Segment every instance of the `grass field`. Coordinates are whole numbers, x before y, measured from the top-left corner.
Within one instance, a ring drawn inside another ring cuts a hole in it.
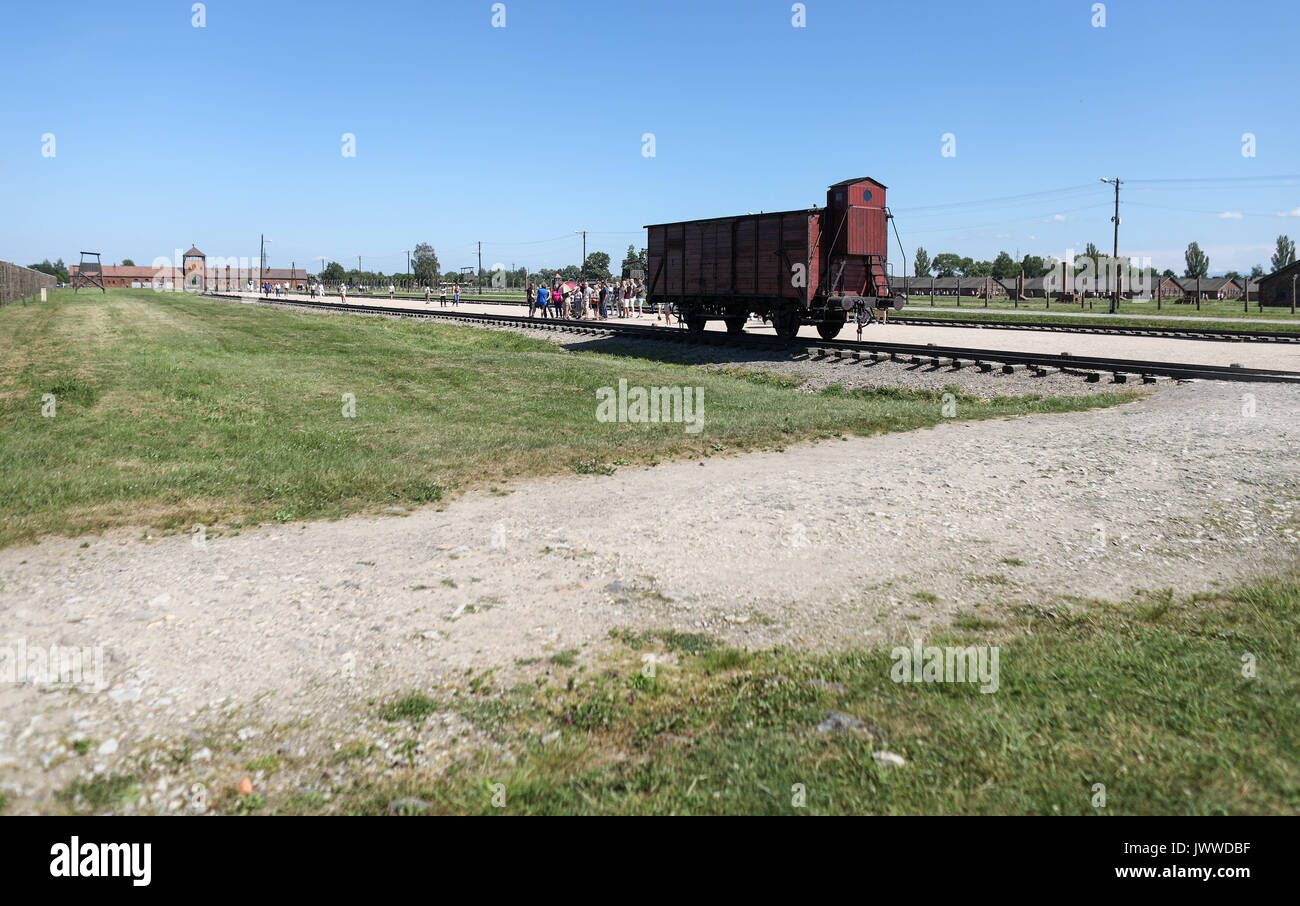
[[[130,525],[167,532],[201,524],[216,534],[261,521],[286,521],[432,503],[457,490],[553,473],[601,473],[667,459],[771,448],[806,439],[913,429],[942,421],[941,394],[897,391],[803,394],[777,382],[630,357],[571,352],[515,334],[409,321],[315,314],[141,290],[115,290],[105,295],[58,290],[46,304],[0,308],[0,340],[8,351],[0,372],[0,545]],[[704,430],[690,435],[681,424],[608,423],[596,420],[596,388],[616,386],[620,378],[632,385],[704,387]],[[1082,398],[956,398],[958,417],[980,418],[1111,405],[1134,397],[1106,392]],[[350,393],[355,416],[344,415]]]
[[[443,777],[340,790],[328,809],[379,814],[404,798],[423,800],[434,813],[969,814],[1296,814],[1300,809],[1300,750],[1294,730],[1300,718],[1300,582],[1292,575],[1223,593],[1185,598],[1154,591],[1124,602],[1063,601],[1047,606],[987,606],[958,618],[947,636],[925,639],[926,645],[998,645],[1000,683],[990,695],[962,682],[898,683],[891,679],[891,646],[821,655],[791,650],[744,651],[720,646],[704,635],[616,632],[615,654],[575,665],[572,658],[503,694],[494,692],[490,673],[470,678],[451,706],[510,747],[512,762],[486,756]],[[416,689],[407,697],[376,705],[385,720],[418,722],[443,706]],[[819,732],[817,725],[832,711],[859,718],[868,728]],[[325,803],[293,800],[266,804],[269,810],[312,812]],[[646,675],[644,656],[650,652],[678,664]],[[885,750],[905,758],[902,766],[878,765],[872,755]],[[1254,676],[1246,676],[1244,657],[1253,658]]]

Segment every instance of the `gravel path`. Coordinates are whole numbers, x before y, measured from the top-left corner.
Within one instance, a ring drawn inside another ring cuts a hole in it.
[[[876,362],[777,351],[618,338],[586,337],[555,331],[506,328],[488,328],[510,330],[557,343],[567,349],[626,355],[645,355],[661,361],[675,361],[704,368],[770,372],[800,381],[798,390],[812,393],[836,383],[846,389],[877,387],[943,391],[953,387],[984,400],[999,396],[1043,395],[1084,396],[1100,392],[1133,390],[1142,384],[1117,385],[1108,379],[1089,384],[1082,374],[1056,371],[1042,374],[1021,370],[1008,375],[998,371],[983,373],[974,368],[933,367],[893,361]]]
[[[259,794],[329,797],[334,785],[410,771],[433,772],[494,743],[447,709],[417,729],[380,720],[379,702],[416,689],[444,697],[470,684],[466,670],[494,668],[488,683],[501,688],[548,670],[547,654],[578,648],[578,663],[591,663],[614,627],[671,628],[709,633],[738,645],[835,647],[911,637],[972,608],[992,617],[1017,604],[1059,602],[1063,596],[1118,598],[1139,588],[1193,591],[1276,570],[1296,559],[1300,460],[1300,389],[1284,386],[1172,385],[1135,404],[1092,412],[943,425],[933,429],[585,477],[524,483],[505,496],[479,494],[405,515],[253,529],[233,537],[147,539],[128,533],[0,551],[0,644],[102,646],[105,689],[0,685],[0,783],[12,813],[66,808],[54,794],[79,778],[130,773],[144,784],[122,811],[197,811],[227,802],[245,774]],[[1243,415],[1244,393],[1253,394],[1254,415]]]

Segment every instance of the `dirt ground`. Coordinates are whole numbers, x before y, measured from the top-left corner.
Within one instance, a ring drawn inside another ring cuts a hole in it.
[[[377,716],[379,702],[414,690],[438,695],[471,682],[467,672],[500,687],[547,669],[546,656],[573,648],[580,663],[598,658],[612,628],[635,627],[704,632],[739,646],[850,647],[923,634],[972,609],[988,614],[1025,602],[1059,602],[1064,596],[1121,598],[1139,589],[1202,590],[1275,571],[1295,561],[1300,530],[1300,387],[1194,383],[1165,386],[1140,402],[1100,411],[942,425],[929,430],[792,447],[783,452],[717,457],[594,476],[521,483],[502,495],[474,493],[436,508],[339,521],[254,528],[229,536],[146,538],[136,531],[0,551],[0,646],[83,646],[103,652],[101,685],[0,685],[0,785],[11,813],[60,811],[80,801],[56,796],[74,782],[130,773],[142,786],[119,811],[203,811],[247,775],[258,793],[319,792],[361,776],[385,777],[412,764],[430,772],[491,743],[449,710],[418,729],[394,730]],[[370,755],[343,760],[358,745]]]

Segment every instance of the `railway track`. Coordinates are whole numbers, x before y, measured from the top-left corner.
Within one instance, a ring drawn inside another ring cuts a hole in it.
[[[1063,324],[1057,325],[1040,322],[989,321],[980,319],[931,318],[901,314],[896,319],[901,323],[922,326],[973,328],[1008,330],[1026,330],[1069,333],[1082,333],[1237,342],[1265,342],[1300,343],[1300,332],[1239,330],[1215,328],[1176,328],[1135,325],[1131,326]]]
[[[1115,383],[1152,383],[1160,379],[1300,383],[1300,372],[1227,366],[1134,360],[921,344],[796,338],[788,341],[762,334],[729,334],[722,331],[692,332],[683,328],[553,318],[549,319],[532,318],[522,315],[398,308],[379,305],[267,298],[258,298],[260,304],[341,312],[569,332],[574,334],[765,349],[802,350],[812,355],[866,362],[890,360],[926,367],[970,368],[982,372],[1013,373],[1021,369],[1039,373],[1063,372],[1077,374],[1094,383],[1107,373]],[[210,297],[246,301],[236,294],[206,293]]]

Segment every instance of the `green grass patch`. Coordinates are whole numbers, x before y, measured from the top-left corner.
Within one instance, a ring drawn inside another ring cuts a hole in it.
[[[269,755],[261,758],[249,761],[246,765],[246,769],[250,771],[263,771],[271,773],[277,770],[281,765],[281,760],[279,756],[273,755]]]
[[[963,612],[954,617],[951,624],[955,629],[971,631],[981,631],[1001,628],[1003,624],[997,620],[969,612]]]
[[[1024,609],[1003,630],[998,691],[983,695],[976,684],[893,682],[891,646],[817,654],[783,649],[749,652],[711,646],[646,676],[646,649],[666,650],[662,634],[620,632],[607,668],[577,684],[523,684],[501,696],[464,702],[465,714],[513,748],[509,760],[481,753],[449,776],[353,787],[331,807],[380,814],[396,799],[418,795],[438,813],[491,813],[494,784],[505,786],[507,813],[678,814],[1000,813],[1033,814],[1296,814],[1300,809],[1300,752],[1293,729],[1300,720],[1300,582],[1293,575],[1220,594],[1181,598],[1159,592],[1120,602],[1063,603]],[[872,730],[820,732],[816,727],[832,710],[856,717]],[[979,642],[957,630],[925,644],[968,645]],[[905,757],[902,767],[878,766],[871,755],[883,749]],[[1094,784],[1106,786],[1106,808],[1093,807]],[[800,788],[807,795],[804,808],[793,804]]]
[[[423,694],[414,693],[381,707],[380,716],[386,721],[392,722],[407,721],[414,723],[419,723],[440,709],[437,701]]]
[[[107,775],[84,779],[77,779],[58,793],[58,798],[73,808],[87,808],[94,811],[100,811],[113,808],[132,798],[139,792],[140,784],[139,779],[132,775]]]

